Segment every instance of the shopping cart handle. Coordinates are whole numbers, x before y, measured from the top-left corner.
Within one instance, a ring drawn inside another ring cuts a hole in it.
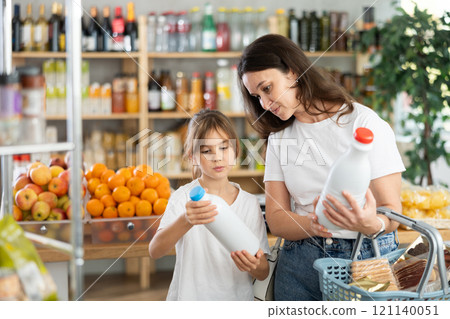
[[[441,235],[437,229],[423,222],[419,221],[413,219],[398,213],[387,207],[377,207],[377,213],[384,215],[390,219],[398,222],[424,235],[428,239],[429,245],[428,260],[422,277],[419,283],[417,291],[419,292],[420,299],[422,298],[425,292],[425,287],[429,280],[436,256],[437,256],[437,261],[441,283],[444,294],[448,294],[448,285],[443,248],[444,244]]]

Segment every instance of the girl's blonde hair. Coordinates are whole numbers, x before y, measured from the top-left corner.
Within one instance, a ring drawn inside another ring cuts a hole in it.
[[[230,140],[234,140],[234,143],[230,143],[235,153],[237,159],[240,149],[238,136],[234,127],[230,120],[221,112],[214,110],[204,109],[194,115],[189,123],[186,138],[184,145],[184,159],[190,161],[195,151],[199,147],[196,142],[200,140],[205,139],[209,132],[213,130],[224,133]],[[201,169],[196,165],[192,165],[192,173],[193,179],[199,178],[201,175]]]

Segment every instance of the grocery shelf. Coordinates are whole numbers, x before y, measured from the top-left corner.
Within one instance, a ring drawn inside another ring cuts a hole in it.
[[[209,58],[213,59],[224,58],[240,58],[242,53],[238,51],[230,51],[226,52],[156,52],[148,53],[148,58],[161,59],[193,59],[197,58],[200,59]],[[321,56],[328,57],[352,57],[356,54],[354,52],[340,51],[318,51],[316,52],[304,52],[306,56],[311,57],[317,57]]]
[[[135,119],[139,119],[140,117],[139,113],[114,113],[112,114],[107,114],[109,115],[101,114],[83,115],[81,120],[120,120]],[[46,115],[46,120],[66,120],[68,116],[64,115]]]
[[[114,59],[135,58],[139,58],[139,52],[82,52],[82,58],[91,59]],[[13,58],[31,58],[29,59],[37,58],[35,59],[42,58],[48,59],[51,58],[59,58],[63,59],[67,57],[66,52],[59,52],[37,51],[25,51],[23,52],[13,52],[12,55]]]
[[[240,169],[236,170],[231,170],[228,176],[232,178],[249,177],[259,177],[264,175],[264,171],[258,170],[253,170]],[[191,179],[192,177],[192,173],[190,172],[181,172],[177,173],[164,173],[163,175],[169,179]]]
[[[42,144],[24,145],[0,146],[0,155],[4,156],[20,154],[42,153],[51,152],[57,152],[70,151],[74,149],[75,145],[71,142],[64,142],[60,143]]]
[[[194,115],[193,114],[185,112],[179,111],[175,112],[169,111],[165,112],[152,112],[148,113],[148,118],[151,119],[185,119],[190,118]],[[234,118],[238,118],[245,117],[245,113],[243,112],[223,112],[227,117]]]

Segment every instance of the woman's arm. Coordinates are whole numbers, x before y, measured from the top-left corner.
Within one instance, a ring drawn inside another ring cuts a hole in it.
[[[315,222],[312,222],[311,217],[297,215],[291,211],[290,202],[290,195],[283,181],[270,181],[265,183],[266,203],[266,220],[272,234],[293,241],[303,239],[314,236],[331,237],[331,235],[323,226],[319,225]]]

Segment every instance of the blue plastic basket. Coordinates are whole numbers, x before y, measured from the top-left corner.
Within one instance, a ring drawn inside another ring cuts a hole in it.
[[[418,292],[397,291],[377,292],[368,292],[355,286],[348,286],[351,281],[351,266],[352,260],[336,258],[322,258],[314,261],[314,268],[319,272],[320,288],[322,295],[324,301],[342,301],[346,300],[351,301],[355,300],[368,301],[386,301],[417,300],[450,300],[450,294],[444,294],[443,290],[427,293],[425,293],[421,299]],[[381,257],[388,259],[391,264],[395,262],[403,253],[405,249],[400,249],[387,254]]]

